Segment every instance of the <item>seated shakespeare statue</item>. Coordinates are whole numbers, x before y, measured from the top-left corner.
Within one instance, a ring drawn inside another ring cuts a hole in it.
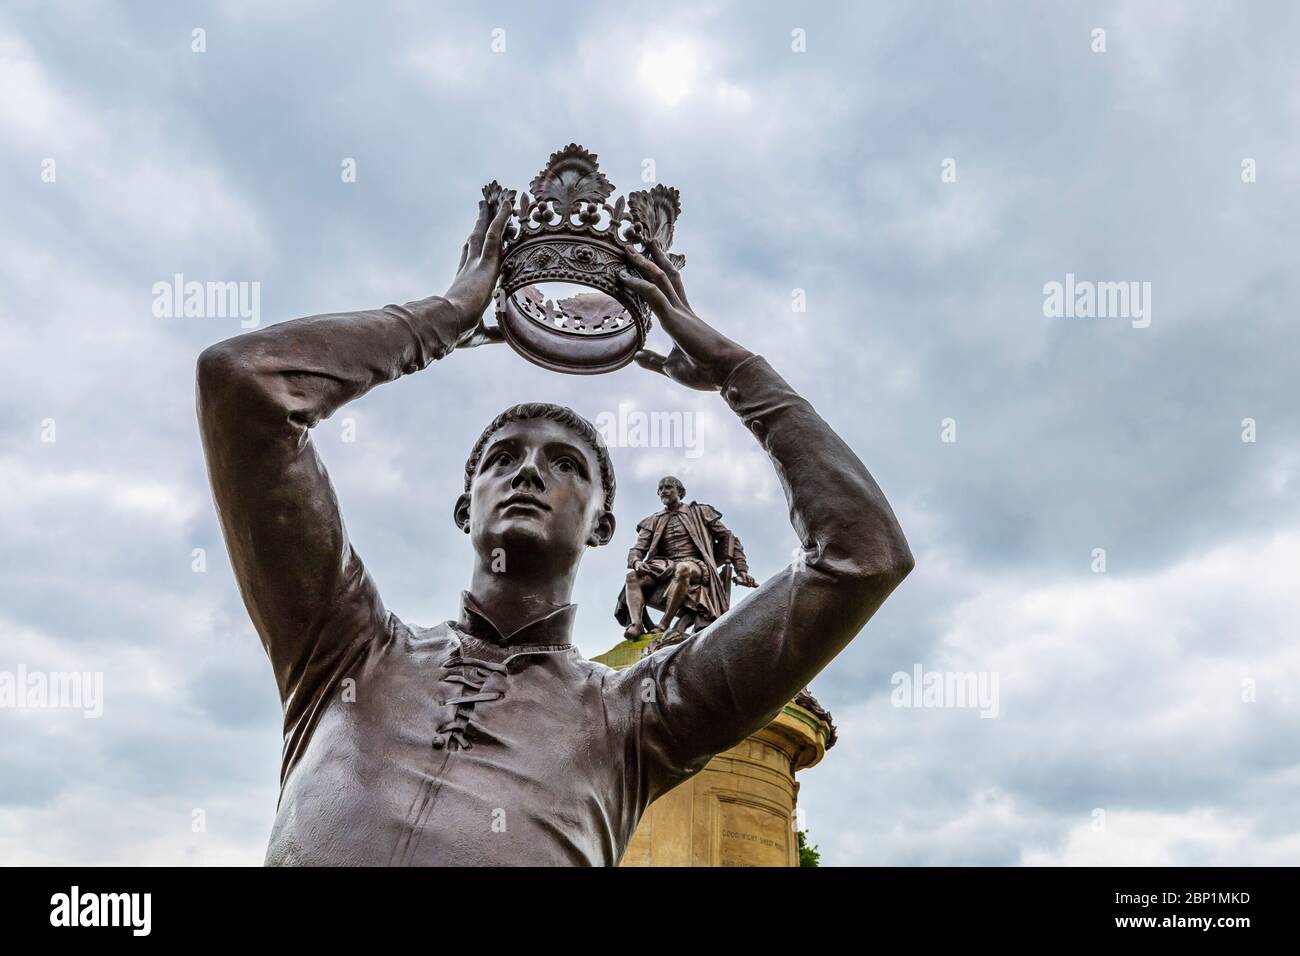
[[[625,587],[619,593],[615,609],[616,620],[625,626],[624,638],[632,641],[652,632],[663,634],[665,644],[684,636],[689,626],[697,633],[729,610],[731,579],[745,587],[755,587],[741,541],[721,522],[721,514],[709,504],[684,501],[685,487],[678,477],[666,476],[658,482],[658,494],[665,508],[639,522],[637,540],[629,554]],[[663,611],[659,626],[651,623],[647,608]]]

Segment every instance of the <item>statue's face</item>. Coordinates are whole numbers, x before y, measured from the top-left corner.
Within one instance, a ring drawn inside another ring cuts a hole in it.
[[[658,487],[658,494],[662,503],[667,508],[672,508],[681,502],[681,493],[676,483],[669,481],[661,481]]]
[[[544,419],[532,419],[508,423],[491,436],[482,455],[468,495],[457,501],[456,521],[468,529],[476,551],[486,559],[503,558],[503,571],[508,574],[512,555],[533,565],[540,554],[561,569],[574,565],[587,546],[607,543],[613,532],[613,515],[604,510],[604,493],[597,456],[582,437],[564,424]]]

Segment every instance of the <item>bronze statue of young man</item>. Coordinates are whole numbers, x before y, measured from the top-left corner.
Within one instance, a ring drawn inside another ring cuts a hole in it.
[[[646,633],[660,632],[670,639],[681,636],[690,625],[698,632],[728,611],[731,599],[723,574],[734,568],[734,581],[746,587],[758,587],[749,573],[742,542],[721,522],[721,514],[710,505],[684,501],[685,487],[677,477],[666,476],[660,480],[657,491],[665,508],[638,523],[638,538],[629,553],[625,585],[616,603],[615,618],[625,626],[624,638],[634,640]],[[663,610],[659,626],[650,623],[647,606]]]
[[[198,361],[198,410],[215,502],[242,595],[274,669],[285,712],[281,795],[266,859],[268,864],[617,864],[647,804],[767,723],[854,637],[913,565],[909,550],[886,499],[857,457],[769,365],[694,315],[675,267],[659,247],[632,256],[627,285],[647,300],[675,345],[668,357],[641,352],[637,362],[687,387],[720,392],[774,460],[807,558],[769,580],[699,639],[670,646],[619,672],[584,659],[569,642],[575,609],[568,601],[584,549],[611,540],[614,478],[604,446],[592,426],[569,410],[542,404],[518,406],[491,423],[470,456],[453,520],[473,544],[474,565],[457,619],[430,628],[410,627],[385,608],[373,580],[348,542],[335,494],[309,436],[309,428],[370,389],[498,336],[481,322],[497,277],[511,197],[483,205],[447,295],[371,311],[311,317],[274,325],[207,348]],[[492,571],[497,548],[506,554],[506,573]]]

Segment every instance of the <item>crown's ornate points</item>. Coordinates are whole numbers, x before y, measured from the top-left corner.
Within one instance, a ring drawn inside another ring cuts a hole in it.
[[[571,144],[551,155],[546,166],[531,182],[529,187],[538,203],[550,202],[555,204],[555,212],[562,217],[567,217],[587,204],[603,204],[615,188],[599,170],[596,156],[577,144]]]
[[[535,281],[572,281],[591,286],[622,300],[623,292],[612,276],[626,265],[626,250],[643,251],[646,241],[653,240],[666,252],[671,244],[676,220],[682,211],[678,189],[658,184],[649,191],[636,191],[609,204],[614,187],[599,169],[596,155],[575,143],[553,153],[545,166],[530,183],[530,192],[520,193],[505,238],[506,251],[503,266],[503,288],[513,291]],[[534,263],[522,251],[540,241],[576,243],[559,261],[553,256],[544,255]],[[495,182],[484,188],[484,197],[491,203],[516,197]],[[529,275],[540,267],[547,272],[564,271],[565,263],[572,267],[572,275]],[[617,264],[607,261],[601,250],[618,257]],[[638,299],[633,305],[648,316],[648,310]],[[591,246],[592,252],[576,252],[582,246]]]
[[[575,143],[553,153],[525,192],[517,195],[494,182],[484,188],[484,198],[491,204],[503,201],[512,203],[512,218],[506,230],[498,305],[503,310],[516,292],[542,282],[571,282],[603,292],[625,308],[619,315],[555,315],[539,306],[537,296],[527,295],[514,303],[516,311],[555,335],[587,337],[620,334],[628,324],[636,324],[635,348],[641,347],[650,328],[651,312],[645,300],[618,281],[618,272],[633,270],[626,256],[629,250],[642,252],[651,240],[667,253],[681,208],[679,190],[661,184],[608,202],[615,188],[598,168],[597,156]],[[668,257],[681,269],[686,260],[673,253]],[[511,338],[511,327],[506,325],[507,338]],[[629,361],[636,348],[623,359]]]
[[[632,193],[627,199],[635,226],[635,233],[640,240],[652,239],[666,252],[671,245],[675,222],[681,211],[679,191],[674,187],[669,187],[659,184],[648,192],[640,191]]]

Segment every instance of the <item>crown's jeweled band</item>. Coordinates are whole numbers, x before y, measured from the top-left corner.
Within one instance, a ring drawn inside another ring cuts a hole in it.
[[[617,273],[629,268],[621,249],[617,246],[590,239],[579,241],[568,235],[553,235],[526,239],[508,253],[502,265],[501,288],[508,296],[530,285],[545,282],[570,282],[590,287],[606,294],[623,306],[629,317],[640,326],[642,340],[650,332],[651,310],[641,297],[622,287],[616,279]]]

